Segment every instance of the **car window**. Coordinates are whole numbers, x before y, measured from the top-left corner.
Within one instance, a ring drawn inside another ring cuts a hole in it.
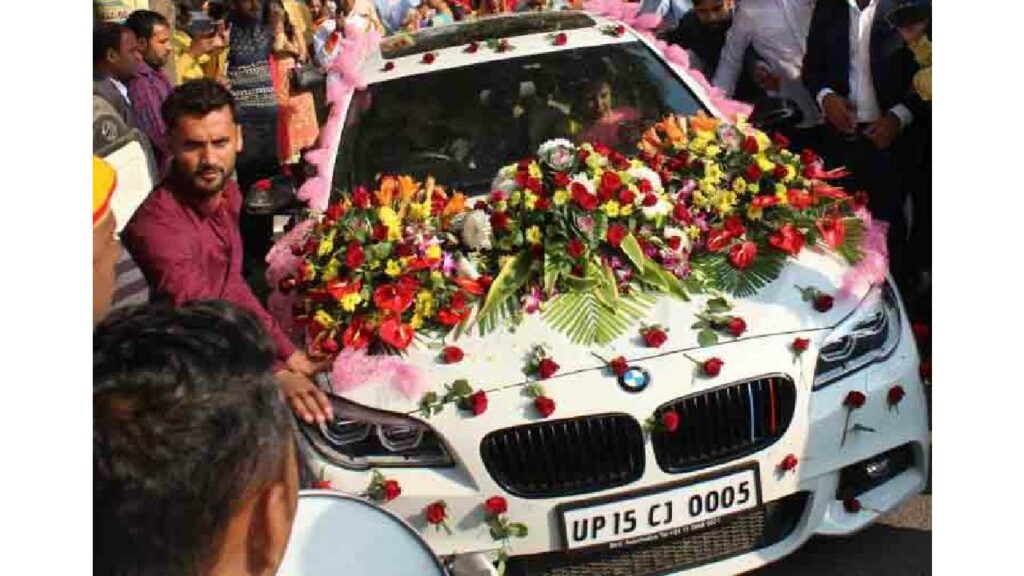
[[[471,194],[487,193],[497,171],[503,166],[533,154],[541,143],[552,138],[600,142],[624,152],[634,152],[642,129],[661,119],[667,113],[693,114],[703,107],[697,98],[644,44],[633,42],[521,57],[446,70],[374,84],[355,96],[343,134],[334,188],[347,189],[359,184],[370,185],[378,174],[408,173],[420,178],[432,174],[438,181]]]

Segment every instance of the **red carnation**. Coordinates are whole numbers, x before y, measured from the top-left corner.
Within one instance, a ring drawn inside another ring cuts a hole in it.
[[[438,525],[444,523],[447,517],[446,506],[443,501],[438,501],[428,505],[425,509],[425,514],[427,522],[433,525]]]
[[[791,345],[794,352],[801,353],[807,350],[810,344],[810,339],[797,337],[794,340]]]
[[[678,203],[673,208],[673,216],[678,222],[689,223],[691,220],[691,215],[689,209],[682,203]],[[652,195],[649,195],[648,198],[654,198],[656,204],[657,198]]]
[[[627,233],[626,228],[621,224],[617,223],[610,225],[606,233],[606,240],[608,244],[615,248],[619,248]]]
[[[552,414],[555,410],[556,404],[552,399],[546,396],[539,396],[534,399],[534,407],[541,416],[546,418]]]
[[[422,60],[423,64],[432,64],[436,58],[435,54],[431,52],[428,52],[423,55]]]
[[[783,180],[789,172],[786,167],[778,163],[773,169],[772,173],[772,177],[776,180]]]
[[[385,502],[389,502],[401,495],[401,488],[398,482],[394,480],[386,480],[383,485],[383,497]]]
[[[369,208],[371,203],[370,197],[365,187],[359,185],[352,195],[352,204],[358,208],[365,209]]]
[[[781,148],[788,148],[790,144],[789,140],[786,136],[779,132],[775,132],[772,136],[772,140],[775,145]]]
[[[346,253],[346,263],[349,268],[354,269],[359,268],[365,262],[365,255],[362,246],[356,242],[352,242],[348,247]]]
[[[853,409],[859,409],[866,403],[866,395],[859,391],[854,390],[849,392],[844,399],[843,406]]]
[[[759,152],[760,148],[756,138],[753,136],[746,136],[742,144],[741,149],[748,154],[756,154]]]
[[[507,231],[509,227],[509,220],[508,215],[504,212],[495,212],[490,215],[490,224],[495,231]]]
[[[478,390],[469,396],[469,405],[470,409],[475,416],[482,414],[487,410],[488,404],[488,399],[484,390]]]
[[[858,498],[847,498],[843,500],[843,507],[845,511],[852,514],[859,513],[862,509],[862,505]]]
[[[647,347],[657,348],[663,345],[667,340],[667,333],[662,329],[658,327],[645,328],[641,333],[642,339]]]
[[[556,172],[553,177],[553,182],[555,186],[559,188],[563,188],[567,187],[570,183],[570,178],[567,173],[561,172]]]
[[[555,46],[562,46],[566,45],[567,41],[567,34],[563,32],[559,32],[561,33],[556,34],[553,42]]]
[[[585,245],[580,239],[574,238],[568,242],[567,251],[571,258],[577,259],[583,256],[585,249]]]
[[[735,337],[739,337],[747,330],[747,326],[744,320],[739,317],[732,317],[727,325],[727,329],[730,334]]]
[[[485,501],[484,506],[488,515],[494,516],[498,516],[507,512],[507,502],[505,498],[500,496],[492,496]]]
[[[536,200],[535,209],[537,211],[542,211],[540,212],[547,211],[550,207],[550,202],[547,197],[541,196]]]
[[[748,267],[754,260],[757,254],[757,245],[751,241],[747,241],[735,246],[730,250],[729,257],[730,263],[736,268],[742,270]]]
[[[624,205],[628,205],[632,204],[635,200],[636,194],[627,188],[623,188],[619,193],[619,202]]]
[[[704,374],[710,377],[714,377],[718,376],[724,363],[721,359],[714,357],[703,362],[701,366]]]
[[[463,360],[464,356],[463,350],[457,346],[448,346],[443,349],[442,353],[445,363],[450,364],[457,363]]]
[[[813,298],[813,306],[816,311],[823,313],[828,311],[834,306],[834,297],[828,294],[820,293]]]
[[[745,175],[746,179],[752,182],[757,182],[763,177],[763,172],[759,166],[756,162],[748,165],[745,171]]]
[[[779,467],[782,471],[787,472],[794,470],[797,466],[799,461],[797,457],[793,454],[789,454],[780,462]]]
[[[597,197],[589,192],[585,186],[578,182],[573,182],[570,186],[570,191],[574,202],[575,202],[583,209],[587,211],[593,211],[597,206],[598,202]]]
[[[660,419],[660,423],[664,431],[671,433],[675,432],[679,428],[680,418],[677,412],[673,411],[669,411],[664,413],[663,413]]]
[[[345,207],[340,203],[335,203],[327,208],[324,215],[326,220],[335,221],[339,219],[344,215],[345,211]]]
[[[656,205],[658,201],[657,196],[652,193],[646,193],[642,202],[643,206],[648,207],[652,207]],[[683,212],[676,212],[674,208],[673,216],[678,220],[688,221],[689,213],[684,207]],[[682,205],[677,205],[675,208]]]
[[[395,66],[394,62],[390,61],[389,61],[384,64],[383,71],[386,72],[393,70]]]
[[[805,244],[806,240],[804,234],[791,223],[785,223],[777,231],[770,236],[768,241],[770,246],[792,256],[796,256],[801,251]]]
[[[890,406],[896,406],[904,399],[905,395],[905,391],[902,386],[898,385],[894,385],[888,390],[887,395],[887,401]]]
[[[551,377],[559,370],[560,366],[553,360],[549,358],[542,358],[538,364],[538,374],[541,379],[546,379]]]
[[[667,243],[670,249],[677,251],[679,250],[682,244],[682,236],[674,236],[667,239]]]
[[[622,185],[621,179],[615,171],[605,171],[602,176],[600,186],[601,190],[606,190],[613,193],[619,190]]]
[[[616,376],[620,377],[624,375],[628,368],[628,364],[625,358],[620,356],[613,359],[608,363],[609,367]]]

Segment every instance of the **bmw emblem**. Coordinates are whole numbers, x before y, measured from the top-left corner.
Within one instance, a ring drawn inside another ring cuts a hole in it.
[[[647,388],[651,382],[651,377],[648,371],[642,368],[636,367],[629,367],[619,378],[619,385],[626,391],[632,393],[640,392]]]

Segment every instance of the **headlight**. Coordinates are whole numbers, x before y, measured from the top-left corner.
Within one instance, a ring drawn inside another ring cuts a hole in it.
[[[436,433],[426,425],[414,419],[398,414],[370,409],[329,394],[333,410],[333,420],[320,425],[299,422],[303,433],[318,451],[333,464],[350,469],[366,469],[372,467],[439,467],[452,465],[453,461],[446,447]]]
[[[813,389],[818,390],[871,364],[888,357],[899,343],[901,331],[901,319],[899,306],[894,288],[888,282],[872,289],[859,307],[832,332],[822,346],[817,361]]]

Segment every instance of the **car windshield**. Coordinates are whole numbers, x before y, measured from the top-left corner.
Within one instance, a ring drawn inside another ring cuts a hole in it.
[[[694,114],[703,107],[693,93],[641,42],[630,42],[527,56],[450,69],[373,84],[355,96],[346,121],[334,182],[336,191],[369,184],[380,174],[410,174],[420,179],[432,174],[438,182],[473,195],[487,193],[499,168],[534,154],[541,143],[554,138],[602,143],[626,153],[634,153],[642,130],[669,113]]]

